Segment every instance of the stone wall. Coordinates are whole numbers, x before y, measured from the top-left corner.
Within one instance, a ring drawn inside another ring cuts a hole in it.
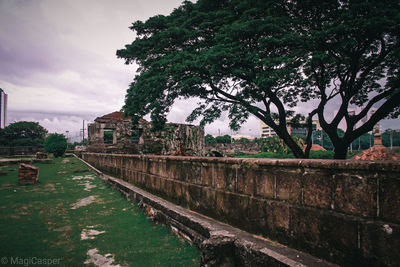
[[[126,118],[121,118],[113,119],[107,118],[105,119],[99,118],[94,123],[88,125],[88,133],[89,138],[88,151],[100,153],[120,153],[137,154],[141,153],[146,154],[169,155],[176,153],[180,148],[187,153],[191,155],[204,155],[204,127],[185,124],[167,123],[161,131],[151,131],[152,123],[145,120],[141,119],[138,124],[134,129],[140,133],[136,141],[132,141],[132,124],[130,119]],[[111,144],[105,144],[104,139],[104,132],[111,129],[113,133],[113,139]]]
[[[290,246],[343,265],[375,265],[400,266],[400,234],[400,162],[366,162],[323,160],[292,160],[211,158],[152,156],[103,154],[87,153],[82,157],[97,168],[112,175],[120,177],[129,182],[183,206],[187,207],[250,232],[267,237]]]

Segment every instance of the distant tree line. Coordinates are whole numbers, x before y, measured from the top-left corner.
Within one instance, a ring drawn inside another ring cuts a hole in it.
[[[230,135],[226,135],[214,137],[208,133],[205,137],[205,145],[219,144],[242,143],[261,143],[261,148],[263,152],[280,152],[289,153],[291,150],[279,137],[256,138],[252,140],[243,137],[237,140],[233,139]],[[369,148],[374,145],[374,134],[366,133],[361,136],[352,142],[350,148],[353,150],[364,150]],[[312,142],[323,147],[324,149],[332,151],[334,150],[334,146],[328,135],[323,131],[313,131],[312,136]],[[393,146],[394,147],[400,146],[400,131],[388,129],[382,133],[382,144],[387,147]],[[293,138],[299,146],[304,148],[306,139],[306,136],[302,135],[293,135]],[[338,136],[344,135],[344,131],[338,128]]]
[[[27,146],[42,146],[47,134],[47,130],[37,123],[37,122],[22,121],[18,122],[12,123],[3,129],[0,129],[0,146],[4,147]]]

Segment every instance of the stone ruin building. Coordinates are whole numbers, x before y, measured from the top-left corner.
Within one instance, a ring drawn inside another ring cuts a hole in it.
[[[92,152],[119,153],[136,154],[142,154],[177,155],[183,152],[188,155],[204,155],[204,127],[185,124],[167,123],[162,131],[151,131],[152,123],[140,118],[138,125],[132,126],[131,117],[124,117],[122,112],[114,112],[103,116],[96,118],[94,123],[88,125],[88,144],[87,151]]]

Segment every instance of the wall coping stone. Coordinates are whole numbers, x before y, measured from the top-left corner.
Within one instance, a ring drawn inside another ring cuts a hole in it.
[[[154,155],[142,155],[120,154],[92,153],[85,153],[89,155],[91,154],[117,157],[136,158],[152,160],[186,161],[208,163],[206,162],[215,163],[238,164],[248,164],[254,167],[261,166],[281,166],[297,168],[314,168],[325,169],[348,170],[379,171],[400,172],[400,161],[392,160],[394,161],[360,161],[348,159],[348,160],[311,159],[257,159],[229,158],[207,157],[196,157],[176,156]]]

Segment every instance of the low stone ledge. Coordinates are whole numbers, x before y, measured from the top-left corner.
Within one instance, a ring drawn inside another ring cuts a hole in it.
[[[195,212],[183,208],[151,194],[124,181],[111,176],[105,175],[100,171],[83,161],[97,173],[104,181],[113,186],[132,200],[139,202],[141,207],[153,220],[164,223],[170,226],[173,231],[178,234],[184,239],[196,245],[199,249],[201,253],[201,266],[227,266],[231,265],[248,266],[338,266],[323,260],[319,259],[306,253],[296,250],[272,241],[268,239],[253,235]]]
[[[0,159],[0,166],[4,166],[12,164],[19,164],[23,163],[27,164],[32,163],[52,163],[52,159],[39,159],[25,158],[15,159],[9,158],[11,159]]]
[[[19,167],[18,174],[18,183],[21,184],[34,184],[38,183],[38,181],[39,169],[36,167],[28,164],[22,163],[21,163]]]

